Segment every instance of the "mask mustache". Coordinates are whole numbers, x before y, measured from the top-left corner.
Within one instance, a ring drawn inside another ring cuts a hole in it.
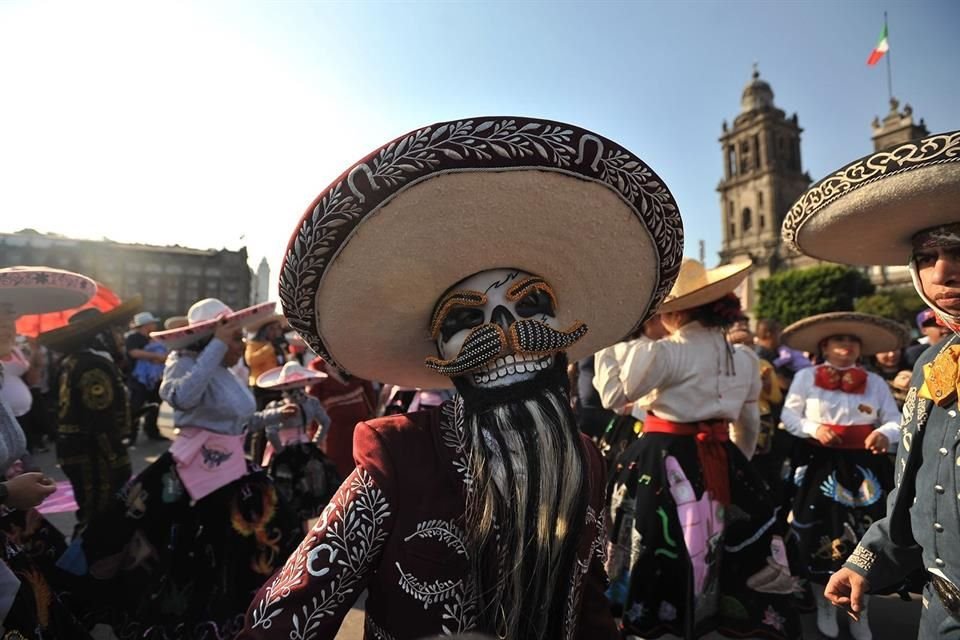
[[[440,374],[449,377],[454,377],[468,373],[481,368],[496,359],[504,350],[511,349],[515,354],[534,355],[548,355],[564,351],[577,342],[587,333],[588,328],[583,322],[578,321],[565,331],[557,330],[538,320],[519,320],[509,326],[509,338],[500,325],[489,323],[473,328],[465,339],[458,354],[453,359],[445,360],[430,356],[425,361],[425,365]]]

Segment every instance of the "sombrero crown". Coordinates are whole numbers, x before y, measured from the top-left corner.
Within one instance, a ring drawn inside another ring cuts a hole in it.
[[[830,312],[809,317],[796,322],[785,328],[780,339],[782,343],[792,348],[811,353],[817,353],[821,341],[835,335],[854,335],[861,340],[861,354],[865,356],[899,349],[905,346],[909,338],[906,328],[895,321],[874,315],[855,312]]]
[[[858,159],[812,185],[796,202],[785,217],[782,229],[782,238],[794,250],[819,259],[855,265],[905,265],[910,259],[912,247],[911,240],[916,233],[929,228],[960,221],[960,131],[952,131],[905,143]],[[855,238],[855,251],[851,248]]]
[[[576,359],[629,335],[656,307],[676,279],[682,252],[682,226],[676,203],[663,181],[639,158],[602,136],[562,123],[528,118],[482,117],[422,127],[381,147],[350,168],[319,195],[305,213],[292,238],[281,269],[280,295],[285,314],[292,325],[325,360],[357,376],[413,387],[449,387],[451,381],[423,367],[424,357],[436,354],[428,326],[434,303],[451,285],[477,272],[497,268],[515,268],[546,278],[557,292],[559,321],[583,320],[591,331],[569,354]]]

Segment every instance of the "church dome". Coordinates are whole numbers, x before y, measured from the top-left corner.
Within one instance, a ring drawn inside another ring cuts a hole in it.
[[[773,91],[769,84],[765,81],[760,79],[759,71],[755,67],[753,72],[751,81],[746,86],[743,91],[741,99],[741,113],[773,107]]]

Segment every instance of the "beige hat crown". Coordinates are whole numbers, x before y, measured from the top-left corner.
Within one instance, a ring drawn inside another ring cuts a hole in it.
[[[684,258],[675,285],[659,309],[660,312],[667,312],[691,309],[717,300],[734,291],[749,273],[752,265],[749,261],[727,265],[708,270],[701,262],[690,258]]]

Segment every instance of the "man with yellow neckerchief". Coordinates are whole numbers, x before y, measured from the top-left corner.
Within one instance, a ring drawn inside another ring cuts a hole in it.
[[[918,639],[960,639],[960,420],[957,407],[960,316],[960,131],[952,131],[905,143],[857,160],[814,184],[794,205],[784,221],[783,238],[798,251],[825,260],[860,265],[891,265],[908,263],[915,289],[953,335],[928,349],[916,363],[903,410],[901,429],[902,437],[895,468],[896,488],[889,497],[886,517],[873,523],[841,570],[834,574],[823,593],[835,606],[846,608],[855,620],[862,611],[867,594],[889,590],[915,570],[925,570],[929,579],[923,594],[923,606]]]

